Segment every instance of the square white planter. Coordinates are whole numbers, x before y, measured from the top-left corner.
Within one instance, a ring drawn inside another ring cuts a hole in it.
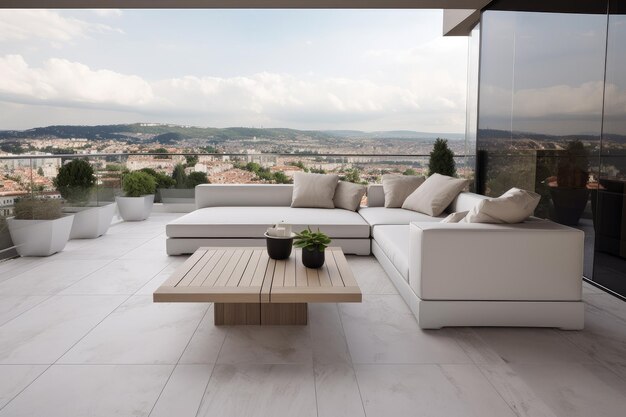
[[[20,256],[49,256],[55,253],[63,250],[69,238],[73,223],[74,215],[68,215],[58,219],[52,220],[20,220],[12,218],[7,219],[7,223],[11,237],[17,251]]]
[[[154,194],[140,197],[116,197],[116,201],[120,215],[124,221],[142,221],[149,217],[154,201]]]
[[[96,238],[106,233],[112,221],[116,205],[114,202],[106,205],[97,207],[72,207],[65,209],[69,212],[74,214],[74,220],[70,235],[70,239],[89,239]]]

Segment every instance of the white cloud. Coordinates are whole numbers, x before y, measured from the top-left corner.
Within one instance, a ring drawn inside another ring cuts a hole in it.
[[[50,10],[36,10],[28,9],[10,10],[0,10],[0,42],[12,41],[41,40],[55,44],[62,42],[67,42],[77,38],[86,37],[93,33],[115,32],[122,33],[121,30],[107,25],[87,22],[79,19],[63,16],[58,12]]]
[[[515,116],[521,118],[540,118],[547,119],[551,117],[582,117],[592,115],[599,115],[602,104],[604,83],[600,81],[591,81],[576,85],[555,85],[539,88],[518,89],[511,98],[511,90],[485,84],[483,88],[483,102],[481,110],[485,116],[494,117],[510,117],[511,106],[514,106]],[[613,84],[607,84],[607,98],[620,107],[620,111],[626,107],[626,91]]]
[[[118,9],[91,9],[92,12],[101,17],[118,17],[122,15],[123,14],[122,10]]]
[[[352,124],[370,124],[374,130],[381,120],[393,121],[396,128],[433,129],[449,128],[450,123],[462,130],[464,121],[464,92],[455,87],[445,89],[446,78],[439,79],[433,85],[403,86],[363,79],[304,77],[267,72],[235,77],[208,77],[186,76],[150,82],[140,77],[102,69],[94,70],[83,64],[62,59],[49,59],[40,67],[31,67],[20,54],[0,57],[0,100],[6,102],[73,107],[97,108],[108,111],[125,111],[149,115],[161,114],[172,118],[176,117],[205,118],[207,124],[219,125],[230,124],[246,125],[259,124],[279,126],[348,126]],[[444,89],[445,93],[437,92],[438,88]],[[446,92],[450,92],[451,97],[445,97]]]
[[[61,104],[74,105],[81,103],[106,107],[118,107],[133,108],[156,102],[149,84],[139,77],[130,75],[125,75],[107,70],[92,70],[83,64],[72,62],[62,59],[48,59],[41,68],[30,67],[20,55],[10,55],[0,58],[0,73],[4,74],[0,79],[0,95],[10,100],[34,103],[43,103],[52,102]]]

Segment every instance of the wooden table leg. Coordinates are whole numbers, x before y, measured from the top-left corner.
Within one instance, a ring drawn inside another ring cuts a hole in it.
[[[214,303],[214,322],[216,326],[225,325],[306,325],[308,321],[308,303]]]
[[[258,303],[214,303],[214,322],[216,326],[225,325],[261,325],[261,305]]]
[[[308,307],[307,303],[261,303],[261,325],[306,325],[308,320]]]

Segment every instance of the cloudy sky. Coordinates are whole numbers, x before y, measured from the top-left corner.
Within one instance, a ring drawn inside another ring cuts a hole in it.
[[[58,11],[48,10],[2,10],[0,16],[0,129],[22,129],[53,124],[99,124],[141,122],[175,123],[208,126],[288,127],[306,129],[414,130],[432,132],[463,132],[465,120],[467,37],[441,37],[442,11],[320,10],[105,10]]]

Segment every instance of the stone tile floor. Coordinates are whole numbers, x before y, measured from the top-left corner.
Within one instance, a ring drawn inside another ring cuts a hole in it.
[[[363,304],[310,304],[310,325],[302,327],[214,327],[211,304],[152,304],[151,294],[185,258],[165,256],[164,225],[177,215],[155,213],[148,221],[115,225],[100,239],[70,241],[64,252],[44,259],[24,258],[0,263],[0,416],[68,417],[77,416],[222,416],[354,416],[484,416],[623,416],[626,405],[626,304],[586,284],[584,298],[588,305],[585,331],[568,332],[551,329],[453,328],[423,332],[374,257],[348,257],[365,294]]]

